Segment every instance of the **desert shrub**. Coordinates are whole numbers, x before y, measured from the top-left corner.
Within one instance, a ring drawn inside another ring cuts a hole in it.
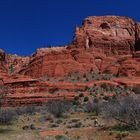
[[[53,116],[51,114],[47,114],[42,116],[38,119],[40,122],[52,121],[53,120]]]
[[[101,74],[101,79],[106,80],[110,80],[113,76],[114,75],[108,74]]]
[[[30,127],[31,130],[35,130],[36,128],[34,124],[31,124]]]
[[[97,80],[109,80],[114,77],[113,76],[112,74],[103,74],[92,72],[91,75],[92,75],[92,79]]]
[[[136,129],[138,129],[140,126],[140,96],[128,96],[126,97],[119,98],[116,100],[112,100],[104,104],[102,110],[103,115],[104,115],[109,118],[112,118],[120,122],[121,123],[128,125]]]
[[[54,128],[59,127],[59,125],[55,123],[49,123],[48,126],[50,128]]]
[[[125,87],[117,86],[116,86],[114,90],[116,94],[119,94],[124,93],[128,95],[129,94],[133,94],[134,92],[132,89],[126,86]]]
[[[57,124],[59,124],[63,123],[63,121],[59,119],[59,120],[56,121]]]
[[[79,96],[75,96],[74,99],[76,101],[80,100],[79,99]]]
[[[90,92],[90,87],[87,87],[86,85],[85,90],[86,91]]]
[[[54,93],[58,91],[60,89],[56,88],[51,88],[50,90],[49,88],[49,93],[53,94]]]
[[[21,128],[24,130],[29,130],[30,128],[30,126],[26,125]]]
[[[133,88],[133,90],[132,91],[136,94],[140,94],[140,88]]]
[[[90,80],[109,80],[114,77],[112,76],[114,75],[108,74],[102,74],[94,72],[92,70],[88,72],[83,74],[82,75],[78,72],[69,73],[64,76],[64,80],[67,81],[73,81],[73,82],[81,80],[81,77],[85,83],[86,82]]]
[[[16,109],[16,113],[19,115],[25,114],[26,113],[25,108],[26,107],[17,107]]]
[[[104,96],[103,99],[107,101],[111,99],[110,98],[109,96]]]
[[[103,92],[105,91],[100,87],[94,86],[92,87],[91,87],[89,91],[95,94],[101,94],[99,93]]]
[[[67,128],[80,128],[82,125],[82,123],[78,121],[79,122],[75,122],[68,125]]]
[[[114,94],[112,97],[112,100],[116,100],[117,98],[116,94],[115,96]]]
[[[126,131],[137,130],[134,128],[132,128],[132,126],[125,124],[119,124],[121,123],[118,124],[113,126],[108,129],[111,131],[118,131],[122,132]]]
[[[81,93],[80,92],[79,97],[84,97],[84,95],[85,94]]]
[[[129,133],[125,131],[126,132],[122,132],[121,136],[122,134],[122,137],[125,137],[129,135]]]
[[[101,87],[102,89],[103,87],[103,89],[108,91],[108,87],[110,87],[106,84],[102,84]]]
[[[89,102],[85,105],[85,111],[89,113],[92,112],[94,112],[94,104],[93,106],[94,102],[91,101]]]
[[[28,105],[26,106],[16,107],[15,110],[18,115],[28,114],[33,115],[31,114],[37,113],[37,112],[45,115],[47,112],[46,106],[39,107],[39,106]]]
[[[35,110],[36,108],[36,112],[37,112],[43,115],[49,115],[46,107],[46,103],[43,104],[45,105],[40,106],[36,106]]]
[[[10,87],[4,86],[0,86],[0,107],[7,104],[7,95],[11,93],[13,93]]]
[[[8,74],[10,74],[14,73],[15,69],[13,64],[11,64],[8,69]]]
[[[96,114],[94,115],[99,115],[99,114],[101,111],[101,103],[97,100],[92,100],[94,101],[89,101],[85,106],[85,111],[89,113],[91,113],[92,112]]]
[[[48,101],[47,106],[48,111],[56,117],[61,117],[65,112],[69,111],[70,107],[71,107],[71,103],[65,100],[65,101],[56,100],[54,101],[53,99],[52,101]]]
[[[96,91],[99,92],[101,92],[102,89],[102,91],[113,92],[117,94],[117,95],[123,93],[129,94],[133,92],[132,91],[131,89],[127,87],[117,86],[113,86],[105,84],[102,84],[100,87],[101,88],[100,91],[98,90],[100,88],[98,86],[98,89],[96,87]]]
[[[42,123],[46,122],[46,117],[44,116],[42,116],[38,118],[38,121]]]
[[[86,77],[85,82],[89,81],[88,77],[87,79]]]
[[[94,80],[92,79],[97,80],[109,80],[114,77],[112,74],[102,74],[91,71],[86,73],[85,72],[84,77],[86,77],[91,80]]]
[[[89,101],[89,97],[85,96],[87,97],[84,97],[84,102],[85,102]]]
[[[81,121],[78,119],[73,119],[68,123],[73,123]]]
[[[94,98],[93,101],[94,103],[98,103],[99,101],[99,99],[98,98]]]
[[[94,97],[98,96],[94,93],[91,95]]]
[[[69,138],[63,135],[58,135],[54,137],[56,138],[54,139],[59,140],[69,140]]]
[[[111,131],[110,130],[109,135],[113,135],[113,133],[115,132]]]
[[[11,122],[17,118],[17,115],[14,109],[8,108],[1,108],[0,111],[0,124],[8,124],[13,123]]]
[[[77,122],[73,124],[72,127],[75,128],[79,128],[83,125],[82,124],[81,122]]]
[[[64,76],[64,81],[67,81],[76,82],[80,80],[81,74],[78,72],[72,72],[74,73],[69,73],[65,75]]]
[[[30,114],[30,115],[35,113],[36,111],[36,110],[35,106],[32,106],[30,105],[25,107],[26,114]]]
[[[116,138],[117,138],[121,140],[121,139],[126,137],[130,134],[129,133],[125,131],[126,132],[117,132]]]
[[[73,103],[73,107],[74,105],[77,109],[77,106],[81,104],[79,100],[74,100]]]
[[[21,128],[24,130],[36,130],[37,129],[34,124],[30,124],[32,125],[26,125]]]

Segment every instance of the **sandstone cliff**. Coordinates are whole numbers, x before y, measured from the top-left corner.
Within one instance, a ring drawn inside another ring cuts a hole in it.
[[[101,72],[108,72],[119,75],[120,71],[122,76],[124,67],[122,67],[124,59],[132,58],[137,64],[138,59],[133,58],[138,50],[140,49],[139,45],[140,33],[140,24],[136,23],[131,19],[126,17],[110,16],[104,16],[98,17],[94,16],[84,19],[82,26],[76,28],[72,42],[68,47],[49,48],[39,49],[37,51],[31,58],[29,64],[26,68],[21,70],[20,73],[34,77],[38,78],[45,75],[51,76],[62,76],[67,73],[74,72],[84,72],[88,71]],[[134,68],[133,70],[123,75],[135,75],[139,74],[139,70]],[[121,64],[119,60],[119,59],[122,59]],[[125,66],[125,61],[124,64]]]
[[[72,99],[75,95],[77,90],[85,92],[84,94],[88,94],[84,90],[86,87],[105,83],[111,85],[140,86],[140,24],[135,22],[131,19],[127,17],[109,16],[104,16],[98,17],[94,16],[90,16],[83,20],[82,26],[76,27],[73,38],[72,42],[68,46],[47,48],[41,48],[36,50],[31,56],[27,57],[23,57],[15,55],[11,55],[7,54],[2,50],[0,50],[0,86],[5,86],[8,90],[8,104],[14,105],[19,104],[39,104],[46,101],[50,99],[61,99],[65,98]],[[95,80],[93,75],[90,77],[84,78],[84,73],[100,74],[111,74],[117,77],[113,79],[109,79],[105,81],[99,78]],[[67,82],[66,75],[71,75],[69,74],[74,74],[73,80],[77,76],[77,83]],[[57,91],[55,95],[49,94],[53,91]],[[45,81],[41,80],[45,78]]]

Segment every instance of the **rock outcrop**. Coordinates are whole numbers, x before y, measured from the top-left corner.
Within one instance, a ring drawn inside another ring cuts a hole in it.
[[[0,49],[0,75],[1,83],[3,83],[2,80],[3,82],[3,78],[7,77],[7,73],[5,63],[6,65],[6,61],[5,57],[6,55],[4,51]]]
[[[97,50],[104,53],[108,56],[113,55],[123,55],[133,53],[135,50],[135,35],[137,31],[137,37],[138,39],[139,37],[139,30],[138,26],[139,25],[135,26],[135,22],[131,19],[126,17],[110,16],[103,16],[99,17],[93,16],[94,17],[90,17],[86,18],[83,22],[83,24],[81,27],[77,27],[74,34],[74,38],[72,44],[77,48],[83,48],[87,49],[90,48],[94,48],[94,50]],[[137,30],[136,29],[137,26]]]
[[[38,51],[39,54],[45,54],[43,55],[34,57],[31,57],[31,60],[27,68],[24,69],[20,71],[21,74],[28,75],[32,77],[36,77],[36,78],[44,76],[63,76],[67,73],[80,72],[84,72],[88,70],[88,72],[91,68],[95,70],[96,71],[98,71],[94,61],[94,58],[90,53],[86,52],[82,52],[78,50],[69,50],[66,48],[55,48],[53,49],[44,49],[44,51],[43,53],[41,49],[41,53]]]

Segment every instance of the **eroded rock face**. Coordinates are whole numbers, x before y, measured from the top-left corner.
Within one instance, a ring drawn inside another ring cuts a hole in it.
[[[44,48],[38,49],[30,58],[29,65],[20,71],[21,74],[28,75],[32,77],[36,77],[36,78],[44,76],[62,76],[68,73],[79,72],[85,72],[90,71],[110,73],[119,75],[120,70],[123,76],[122,68],[123,64],[118,61],[119,60],[126,57],[126,61],[129,57],[131,58],[137,54],[136,51],[139,50],[140,30],[140,24],[136,23],[131,19],[126,17],[110,16],[103,16],[99,17],[93,16],[87,18],[83,21],[83,25],[81,27],[77,27],[75,31],[72,43],[68,46],[64,47]],[[130,74],[131,75],[137,75],[137,71],[136,73]],[[127,68],[130,70],[127,65],[126,70]],[[128,76],[129,74],[123,74]]]
[[[37,78],[45,76],[49,76],[54,77],[63,76],[68,73],[78,72],[83,73],[89,71],[104,73],[110,73],[118,75],[127,75],[125,76],[131,75],[135,76],[139,73],[139,69],[137,68],[134,70],[138,72],[133,72],[129,65],[128,61],[126,66],[126,61],[129,57],[134,61],[139,62],[135,58],[139,59],[139,54],[138,52],[140,44],[140,24],[135,22],[131,19],[126,17],[110,16],[101,16],[99,17],[93,16],[86,18],[83,22],[82,26],[76,28],[73,39],[72,43],[68,46],[48,48],[41,48],[39,49],[29,57],[22,57],[14,55],[6,55],[2,50],[0,54],[1,60],[1,73],[5,73],[5,72],[9,75],[18,73],[20,74],[27,75],[32,77]],[[133,67],[139,67],[133,64]],[[119,61],[123,58],[123,61]]]
[[[112,55],[129,54],[134,52],[135,48],[135,22],[131,19],[126,17],[110,16],[103,16],[99,17],[93,16],[94,17],[90,17],[86,18],[83,22],[83,24],[81,27],[77,27],[75,31],[73,40],[72,44],[77,48],[83,48],[87,49],[90,48],[94,48],[94,49],[104,53],[108,56]],[[139,38],[139,30],[137,28],[138,35],[137,35]]]
[[[6,61],[6,66],[5,64],[7,71],[8,75],[10,75],[18,73],[19,71],[27,66],[29,62],[29,57],[27,56],[28,57],[24,57],[16,55],[6,54],[6,59],[5,57]]]
[[[31,57],[31,60],[27,68],[20,71],[21,74],[28,75],[32,77],[37,77],[35,78],[46,76],[46,75],[49,76],[63,76],[68,73],[79,72],[84,72],[89,71],[92,69],[96,71],[98,71],[94,61],[94,57],[89,53],[80,51],[81,50],[68,50],[68,49],[64,47],[65,48],[60,48],[60,51],[59,48],[47,49],[40,53],[38,49],[38,54],[45,54],[43,55],[39,55],[35,57]]]
[[[4,80],[9,78],[11,75],[16,74],[22,69],[29,63],[29,57],[23,57],[15,55],[13,55],[5,53],[6,52],[0,49],[0,81],[1,79],[0,83],[2,84]]]
[[[6,56],[5,52],[1,49],[0,50],[0,78],[1,82],[0,82],[1,84],[3,80],[6,76],[7,78],[7,74],[6,63]]]
[[[139,23],[135,23],[135,36],[136,38],[135,42],[136,40],[135,45],[135,50],[138,51],[140,50],[140,24]]]
[[[11,55],[7,54],[2,50],[0,50],[0,86],[6,86],[11,88],[8,97],[8,104],[15,106],[18,104],[39,104],[45,102],[50,99],[64,99],[64,95],[65,96],[70,99],[74,98],[75,94],[77,94],[76,90],[82,90],[84,93],[85,87],[90,86],[106,83],[107,84],[111,83],[117,85],[119,84],[131,86],[140,85],[140,24],[135,22],[131,19],[126,17],[110,16],[105,16],[97,17],[93,16],[85,19],[82,26],[76,28],[72,42],[69,46],[58,47],[48,48],[43,48],[37,49],[37,51],[28,57],[22,57],[15,55]],[[108,80],[91,81],[84,83],[68,83],[57,81],[59,83],[55,83],[55,79],[60,79],[64,80],[63,77],[66,74],[73,73],[77,74],[82,75],[87,72],[104,73],[115,75],[119,77],[114,79],[115,82]],[[55,94],[53,95],[48,92],[54,90],[61,89],[60,93]],[[41,79],[48,77],[54,80],[53,82],[41,81]],[[63,94],[63,90],[68,92]],[[126,77],[122,80],[122,77]]]
[[[119,75],[121,76],[123,76],[134,77],[132,76],[136,77],[134,76],[140,76],[140,62],[139,64],[140,60],[139,61],[134,59],[129,59],[127,60],[126,60],[122,62],[120,67],[119,68]]]

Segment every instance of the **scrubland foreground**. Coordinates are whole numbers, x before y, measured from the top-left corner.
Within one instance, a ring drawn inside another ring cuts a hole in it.
[[[99,16],[101,17],[91,16],[84,19],[82,25],[78,27],[76,27],[72,41],[68,45],[62,46],[46,46],[46,48],[39,48],[31,55],[26,57],[8,54],[2,50],[0,50],[0,140],[83,140],[122,140],[139,140],[140,134],[139,127],[140,129],[140,24],[127,17],[111,16]]]
[[[81,93],[77,96],[75,96],[74,101],[69,101],[65,99],[63,100],[52,100],[48,102],[42,106],[32,106],[32,105],[24,107],[4,107],[0,109],[0,139],[3,140],[21,140],[19,139],[26,140],[103,140],[101,139],[110,140],[122,140],[120,139],[129,140],[139,140],[140,134],[139,128],[140,128],[140,94],[133,94],[123,97],[115,97],[117,96],[99,98],[92,94],[88,97]]]

